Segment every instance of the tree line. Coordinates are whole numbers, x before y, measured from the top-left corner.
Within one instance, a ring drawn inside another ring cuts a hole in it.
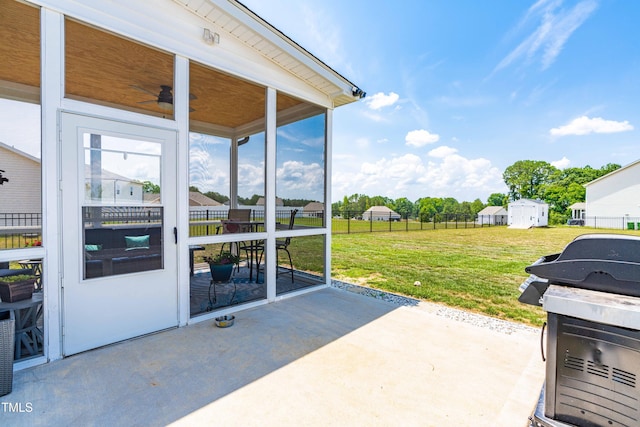
[[[373,206],[385,206],[393,210],[405,218],[413,218],[423,221],[429,221],[437,214],[450,214],[474,216],[487,206],[502,206],[506,208],[509,202],[524,198],[541,200],[549,204],[550,213],[549,220],[551,224],[564,224],[571,215],[570,206],[575,203],[585,201],[586,189],[583,185],[622,167],[617,164],[608,164],[598,169],[589,166],[560,169],[545,161],[521,160],[506,168],[503,174],[503,179],[508,189],[508,194],[492,193],[484,203],[479,198],[471,202],[460,202],[451,197],[422,197],[413,202],[404,197],[395,200],[384,196],[369,196],[357,193],[350,196],[344,196],[343,200],[332,204],[333,215],[350,216],[361,213]]]
[[[350,196],[344,196],[343,200],[332,204],[333,215],[339,215],[344,217],[358,215],[373,206],[385,206],[393,210],[405,218],[412,218],[424,221],[431,221],[435,214],[474,216],[487,206],[502,206],[506,208],[509,202],[524,198],[541,200],[547,203],[550,209],[549,220],[550,224],[563,224],[572,215],[569,206],[575,203],[585,201],[586,191],[584,185],[620,168],[618,164],[609,163],[598,169],[589,166],[560,169],[545,161],[521,160],[506,168],[503,174],[503,179],[508,189],[508,194],[492,193],[485,202],[478,199],[470,202],[466,201],[460,202],[452,197],[424,197],[411,201],[405,197],[394,199],[383,196],[371,196],[356,193]],[[304,206],[315,200],[295,199],[283,199],[284,206]],[[205,192],[204,195],[223,204],[228,203],[229,197],[216,192]],[[255,194],[249,198],[237,197],[241,205],[256,205],[261,196]],[[159,187],[147,182],[144,191],[159,192]],[[199,188],[191,186],[190,191],[200,192]]]

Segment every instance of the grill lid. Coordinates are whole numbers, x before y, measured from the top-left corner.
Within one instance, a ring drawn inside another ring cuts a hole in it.
[[[535,287],[536,291],[541,296],[550,284],[555,284],[631,296],[640,297],[640,237],[624,235],[604,234],[590,234],[580,236],[570,242],[560,254],[555,254],[543,257],[530,266],[526,267],[525,271],[533,275],[521,285],[522,294],[520,300],[527,303],[532,302],[522,300],[527,291],[529,300],[536,297],[527,282],[538,283]]]

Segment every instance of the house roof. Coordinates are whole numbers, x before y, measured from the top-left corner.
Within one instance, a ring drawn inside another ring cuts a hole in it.
[[[509,204],[509,205],[514,204],[534,204],[547,205],[547,203],[541,200],[535,199],[537,200],[531,199],[521,198],[523,199],[516,200],[510,203]]]
[[[265,201],[264,197],[259,197],[259,198],[256,203],[257,206],[263,206],[265,205]],[[284,206],[284,202],[282,198],[277,197],[276,200],[276,206]]]
[[[0,142],[0,148],[4,149],[20,156],[24,157],[37,163],[40,163],[40,159],[37,158],[10,145]]]
[[[507,211],[501,206],[487,206],[479,212],[478,211],[478,215],[498,215],[496,214],[506,215]]]
[[[378,214],[382,214],[386,215],[391,214],[399,215],[398,213],[389,208],[385,206],[373,206],[368,209],[364,212],[368,212]]]
[[[228,2],[214,2],[210,0],[173,0],[177,3],[204,19],[215,24],[215,28],[226,32],[257,51],[266,58],[330,97],[335,108],[362,99],[367,94],[354,84],[252,11],[240,2],[236,0],[228,0]],[[252,18],[254,22],[247,22],[246,16]]]
[[[190,191],[189,194],[189,206],[218,206],[222,205],[221,203],[204,195],[204,194],[198,192]]]
[[[569,206],[570,209],[575,210],[585,210],[586,208],[586,203],[584,202],[578,202]]]
[[[324,204],[319,202],[310,202],[302,209],[305,211],[323,211],[324,209]]]
[[[640,159],[637,160],[631,163],[613,171],[590,182],[589,182],[583,185],[587,187],[595,183],[597,183],[623,171],[625,171],[636,166],[640,164]]]

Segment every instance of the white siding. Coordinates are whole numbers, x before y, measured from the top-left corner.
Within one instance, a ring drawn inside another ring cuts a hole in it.
[[[587,185],[586,190],[587,212],[587,217],[621,217],[625,216],[636,217],[640,217],[640,161],[628,167],[617,170],[606,176]]]
[[[41,171],[39,162],[31,158],[0,146],[0,170],[3,170],[3,177],[8,178],[9,181],[0,186],[0,213],[41,213]]]

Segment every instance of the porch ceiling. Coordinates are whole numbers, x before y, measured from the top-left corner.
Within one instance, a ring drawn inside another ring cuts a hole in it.
[[[173,86],[173,55],[66,18],[65,25],[65,96],[71,98],[169,118],[173,116],[172,108],[162,109],[157,101],[162,85]],[[192,62],[190,68],[190,109],[190,121],[199,129],[216,129],[226,136],[234,134],[236,130],[263,121],[265,114],[265,88],[261,86]],[[0,41],[0,57],[13,59],[0,65],[0,95],[32,102],[39,102],[40,72],[40,34],[39,9],[13,0],[0,0]],[[279,92],[276,106],[279,112],[299,109],[307,103]]]

